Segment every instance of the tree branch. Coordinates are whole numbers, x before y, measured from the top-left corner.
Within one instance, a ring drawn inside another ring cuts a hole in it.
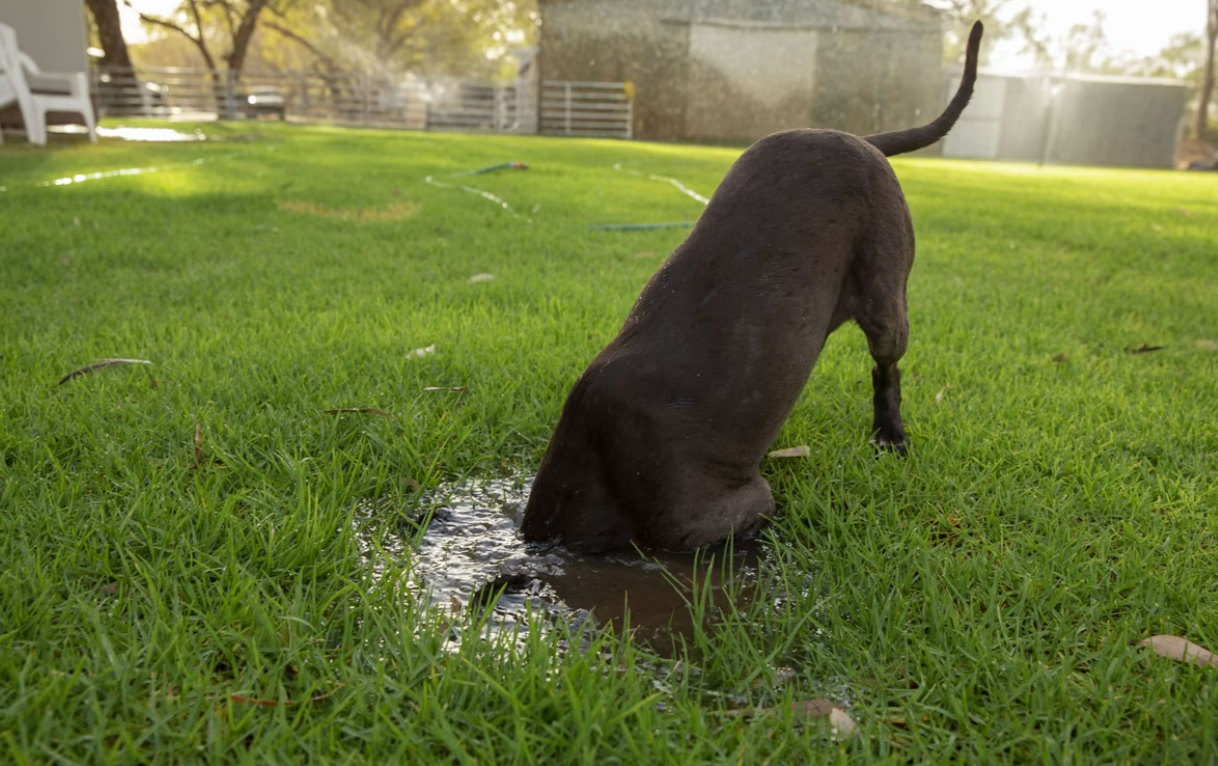
[[[198,40],[194,37],[184,28],[170,21],[150,16],[141,12],[139,15],[140,20],[146,23],[161,26],[178,32],[197,44]]]
[[[151,16],[141,12],[139,16],[141,20],[146,23],[171,29],[183,35],[197,47],[203,57],[208,69],[216,69],[215,63],[202,37],[202,28],[198,27],[200,34],[198,38],[191,35],[184,27],[167,20]]]
[[[418,21],[408,30],[389,45],[382,57],[382,61],[385,62],[416,34],[419,29],[426,24],[426,20],[424,19]]]
[[[317,58],[325,62],[328,66],[333,67],[336,65],[335,59],[321,50],[314,44],[305,38],[293,31],[273,21],[267,20],[263,20],[263,26],[277,32],[286,38],[295,42],[314,54]]]
[[[187,0],[195,21],[196,27],[198,34],[198,39],[201,43],[203,39],[203,29],[204,29],[199,9],[195,0]]]
[[[199,34],[198,38],[194,37],[183,27],[173,22],[148,15],[140,11],[139,16],[141,20],[146,23],[171,29],[181,34],[193,43],[199,51],[203,58],[207,69],[211,72],[212,79],[216,84],[218,95],[219,81],[219,75],[214,61],[202,37],[202,29],[201,25],[197,27]],[[130,7],[130,2],[125,3]],[[190,1],[193,7],[193,0]]]

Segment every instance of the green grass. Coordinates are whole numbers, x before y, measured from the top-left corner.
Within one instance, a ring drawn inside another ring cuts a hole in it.
[[[465,136],[272,126],[204,126],[220,142],[156,145],[61,142],[44,151],[10,141],[0,154],[0,450],[0,763],[534,763],[1073,762],[1218,763],[1218,673],[1148,656],[1135,642],[1156,633],[1178,634],[1218,650],[1218,296],[1218,179],[1211,174],[1065,169],[923,160],[897,161],[920,239],[909,291],[913,338],[905,362],[904,417],[915,447],[904,461],[869,448],[869,359],[857,328],[833,335],[777,446],[811,445],[811,458],[764,464],[780,507],[767,577],[786,584],[788,600],[731,617],[685,661],[668,662],[607,634],[587,653],[557,651],[559,636],[532,635],[523,646],[467,640],[455,654],[441,647],[448,628],[393,576],[373,580],[352,531],[357,500],[412,502],[412,484],[535,470],[569,384],[620,325],[639,290],[684,231],[592,232],[587,224],[692,220],[701,207],[669,186],[613,170],[613,165],[670,176],[709,195],[739,150],[635,143]],[[819,727],[783,715],[724,716],[738,704],[772,705],[845,691],[863,736],[833,745]],[[423,180],[507,160],[527,161],[531,169],[461,179],[508,200],[513,210]],[[38,184],[72,174],[157,165],[162,171],[47,188]],[[111,355],[149,359],[155,365],[110,368],[56,385],[73,368]],[[377,407],[392,416],[323,414],[337,407]],[[469,386],[467,395],[422,391],[425,386]],[[794,679],[772,686],[778,666],[794,668]],[[356,210],[386,211],[383,220],[354,218]]]

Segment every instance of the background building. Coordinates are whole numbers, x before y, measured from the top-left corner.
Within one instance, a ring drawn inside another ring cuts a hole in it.
[[[943,154],[950,157],[1081,165],[1173,168],[1185,118],[1188,90],[1184,83],[1170,80],[1079,75],[1004,75],[984,72],[979,75],[974,98],[943,144]],[[948,81],[945,92],[953,92],[959,81],[958,73]]]
[[[634,134],[641,138],[747,141],[778,130],[799,127],[835,128],[862,134],[907,127],[923,122],[942,108],[942,31],[939,13],[928,6],[872,0],[539,0],[542,20],[540,46],[543,79],[629,81],[635,83]]]

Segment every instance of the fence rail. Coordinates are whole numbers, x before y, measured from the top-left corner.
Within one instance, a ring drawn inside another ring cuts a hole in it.
[[[626,83],[544,81],[539,92],[536,82],[500,82],[455,78],[435,78],[338,72],[242,73],[239,80],[225,72],[186,68],[142,68],[135,70],[97,69],[92,72],[93,89],[101,116],[143,116],[202,120],[264,117],[425,130],[588,136],[632,138],[633,107]]]
[[[607,135],[632,138],[633,101],[628,94],[626,83],[546,81],[542,83],[539,133],[555,135],[603,136]]]

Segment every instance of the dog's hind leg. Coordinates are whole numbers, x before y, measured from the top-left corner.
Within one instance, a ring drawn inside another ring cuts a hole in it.
[[[875,270],[869,268],[861,278],[863,296],[856,320],[868,339],[869,349],[875,363],[872,372],[874,399],[873,442],[882,448],[892,449],[904,455],[908,443],[900,413],[901,396],[899,362],[906,350],[909,336],[905,283],[912,261],[912,256],[905,268]]]
[[[872,428],[873,440],[878,446],[904,454],[908,443],[900,414],[901,394],[898,362],[903,355],[907,344],[909,326],[903,305],[900,318],[890,322],[875,323],[865,322],[863,317],[859,317],[859,323],[867,336],[870,352],[875,362],[872,372],[874,396],[874,416]]]

